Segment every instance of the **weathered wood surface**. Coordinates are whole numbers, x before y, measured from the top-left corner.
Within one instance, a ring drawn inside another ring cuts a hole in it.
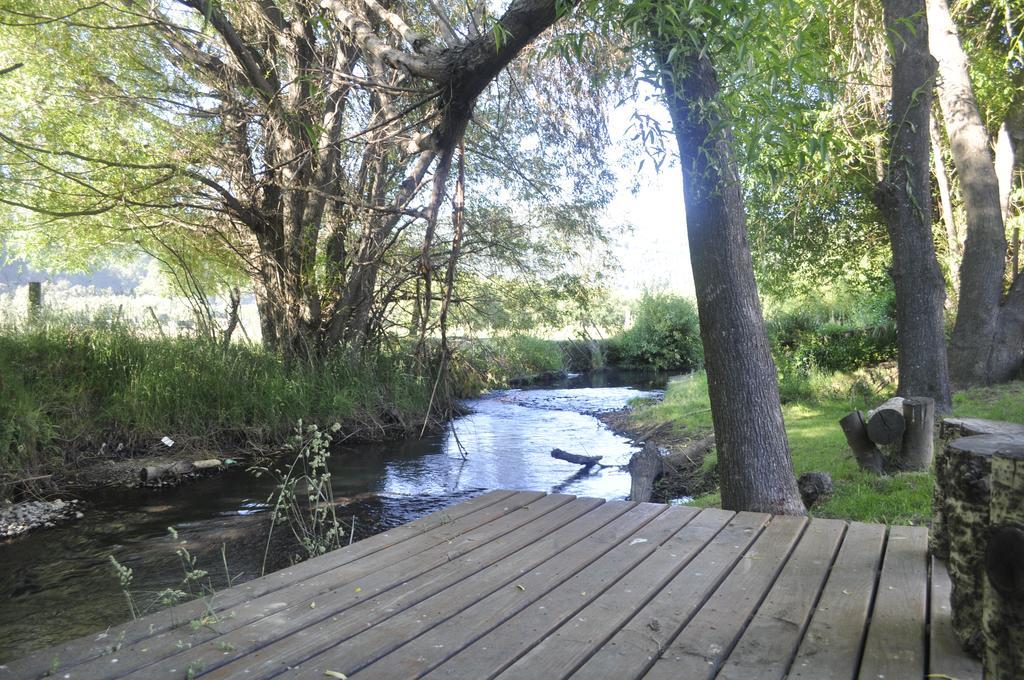
[[[975,418],[948,417],[943,419],[940,428],[940,438],[945,439],[981,435],[1013,435],[1024,436],[1024,424]]]
[[[897,527],[890,528],[870,626],[865,644],[862,663],[858,677],[862,680],[873,680],[881,678],[923,677],[927,668],[926,644],[927,598],[928,590],[927,529],[923,527]]]
[[[926,397],[910,397],[903,400],[903,413],[906,427],[898,458],[894,464],[901,471],[916,471],[927,472],[931,467],[934,451],[934,426],[935,404],[934,399]]]
[[[883,458],[881,452],[873,441],[868,437],[866,422],[862,413],[857,410],[850,413],[839,421],[849,446],[860,468],[881,475],[883,471]]]
[[[929,668],[931,673],[937,677],[961,678],[982,677],[981,662],[963,653],[952,625],[952,615],[950,605],[951,585],[946,563],[932,556],[929,631]]]
[[[903,397],[893,397],[874,409],[870,410],[867,415],[867,434],[872,441],[881,445],[890,445],[898,443],[902,437],[906,426],[903,410]]]
[[[602,678],[850,678],[860,677],[922,678],[930,672],[965,680],[981,675],[952,641],[947,582],[941,569],[932,568],[938,578],[929,585],[924,529],[843,522],[532,493],[496,491],[313,560],[220,593],[210,602],[185,605],[1,666],[0,678],[325,678]],[[929,619],[931,642],[925,653]]]

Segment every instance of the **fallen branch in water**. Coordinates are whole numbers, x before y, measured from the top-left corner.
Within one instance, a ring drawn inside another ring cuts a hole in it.
[[[555,447],[550,453],[551,457],[562,460],[589,468],[595,465],[599,465],[602,467],[610,467],[600,464],[601,456],[585,456],[571,453]]]

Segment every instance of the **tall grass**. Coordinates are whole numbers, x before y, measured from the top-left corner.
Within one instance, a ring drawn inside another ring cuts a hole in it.
[[[80,455],[121,448],[126,454],[140,452],[166,435],[188,447],[283,443],[297,419],[326,424],[340,421],[348,433],[376,439],[422,422],[429,398],[429,384],[411,374],[398,357],[360,358],[340,353],[314,365],[286,366],[278,356],[249,345],[222,346],[194,338],[147,338],[128,326],[75,323],[66,319],[51,319],[28,326],[0,326],[0,470],[8,472],[72,462]]]

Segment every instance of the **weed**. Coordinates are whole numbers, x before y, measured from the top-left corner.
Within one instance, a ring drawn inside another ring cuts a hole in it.
[[[336,422],[327,433],[314,424],[304,426],[300,419],[288,447],[297,453],[287,468],[256,467],[251,470],[257,475],[271,475],[277,483],[268,500],[271,507],[271,525],[264,554],[262,570],[264,574],[275,527],[284,524],[288,526],[295,540],[306,555],[293,555],[293,561],[314,557],[344,546],[345,532],[337,516],[328,462],[333,435],[341,429]]]

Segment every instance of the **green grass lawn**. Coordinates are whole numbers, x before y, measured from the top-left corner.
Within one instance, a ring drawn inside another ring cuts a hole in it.
[[[796,474],[813,471],[829,471],[835,485],[835,493],[830,499],[812,510],[812,515],[891,524],[921,524],[930,521],[933,477],[931,473],[906,473],[879,477],[859,471],[837,421],[856,407],[863,410],[880,403],[882,395],[863,388],[858,377],[846,373],[819,379],[818,396],[784,404],[783,411]],[[671,383],[662,403],[639,407],[633,418],[635,422],[649,427],[671,421],[675,430],[696,433],[712,430],[706,376],[698,374],[693,377]],[[1018,381],[1001,386],[968,390],[955,395],[954,415],[1024,422],[1024,382]],[[697,496],[692,502],[700,506],[714,506],[720,503],[718,493]],[[705,467],[713,466],[716,460],[714,452],[705,459]]]

